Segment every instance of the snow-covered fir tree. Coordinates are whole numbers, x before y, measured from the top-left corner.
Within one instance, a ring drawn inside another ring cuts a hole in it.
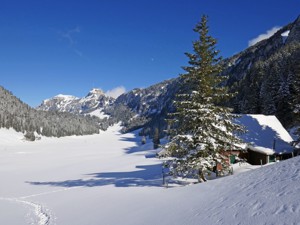
[[[184,82],[175,102],[176,112],[171,114],[169,121],[171,125],[170,134],[170,142],[165,145],[166,155],[176,158],[169,163],[170,169],[174,175],[182,176],[184,177],[198,174],[198,179],[207,170],[211,170],[217,162],[222,164],[224,170],[229,169],[227,164],[224,159],[222,153],[232,146],[240,143],[240,139],[235,136],[236,132],[242,132],[243,128],[234,122],[235,115],[231,114],[231,109],[222,105],[233,95],[228,93],[227,88],[221,85],[227,77],[218,75],[221,71],[219,52],[215,49],[216,41],[209,33],[207,22],[207,16],[203,16],[201,20],[196,26],[194,30],[199,35],[199,39],[193,42],[193,53],[186,53],[189,59],[189,66],[183,68],[187,72],[182,75]]]

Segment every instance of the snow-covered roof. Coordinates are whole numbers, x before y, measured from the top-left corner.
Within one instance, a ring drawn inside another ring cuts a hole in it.
[[[249,149],[269,155],[271,155],[275,153],[279,153],[292,152],[293,148],[290,143],[294,140],[293,139],[280,122],[275,116],[269,115],[259,115],[246,114],[237,119],[237,121],[244,126],[248,132],[244,134],[238,135],[249,145],[247,145]],[[275,140],[275,150],[273,148]]]

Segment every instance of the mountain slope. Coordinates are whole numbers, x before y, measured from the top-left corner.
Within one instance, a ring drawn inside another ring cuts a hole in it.
[[[135,112],[140,115],[145,116],[149,116],[162,113],[165,108],[169,108],[172,100],[175,94],[178,90],[179,86],[176,79],[170,79],[172,80],[167,80],[143,89],[138,89],[138,88],[121,95],[116,99],[116,103],[123,104],[129,107]]]
[[[264,40],[236,55],[223,61],[224,69],[223,74],[228,75],[229,79],[227,85],[231,87],[231,90],[238,93],[236,97],[230,104],[234,107],[236,112],[240,113],[275,114],[285,126],[295,126],[298,122],[298,117],[295,113],[299,107],[300,99],[299,93],[300,85],[300,16],[294,22],[286,26],[281,29],[268,39]]]
[[[135,89],[118,97],[116,100],[116,103],[125,105],[140,117],[148,118],[141,124],[143,128],[140,135],[148,135],[153,136],[155,128],[158,128],[162,136],[164,134],[163,131],[167,129],[167,124],[165,120],[168,113],[174,111],[173,101],[177,92],[180,88],[181,78],[177,78],[168,80],[167,80],[143,89]]]

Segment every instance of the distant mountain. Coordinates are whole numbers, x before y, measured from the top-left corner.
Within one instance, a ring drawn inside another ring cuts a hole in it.
[[[141,132],[142,135],[148,135],[153,136],[155,128],[158,128],[162,136],[167,126],[165,119],[170,111],[174,111],[173,102],[174,98],[180,87],[181,79],[177,78],[175,79],[170,79],[143,89],[135,89],[118,97],[115,102],[117,104],[122,104],[126,106],[132,110],[136,114],[140,117],[147,118],[144,120],[143,128]]]
[[[48,111],[52,111],[67,112],[77,114],[86,114],[91,112],[97,109],[102,109],[107,106],[112,104],[112,103],[116,100],[111,97],[105,95],[105,94],[102,90],[98,89],[92,89],[85,97],[81,98],[75,97],[76,96],[64,95],[60,94],[50,99],[44,100],[41,105],[36,108],[39,110]]]
[[[106,96],[103,91],[96,89],[91,90],[86,97],[82,98],[66,95],[58,95],[50,99],[44,100],[42,104],[37,108],[38,110],[51,111],[68,112],[76,114],[87,114],[94,115],[100,111],[102,114],[102,119],[101,123],[103,129],[119,121],[122,121],[124,128],[124,132],[126,132],[138,128],[143,128],[141,134],[150,135],[154,132],[154,127],[158,127],[161,131],[167,128],[164,120],[168,112],[172,110],[172,102],[179,87],[178,79],[170,79],[143,89],[138,89],[138,88],[121,95],[116,99]],[[103,118],[103,114],[110,116],[109,118]]]
[[[116,99],[116,103],[123,104],[127,106],[139,115],[146,116],[151,116],[155,115],[160,114],[165,110],[171,107],[174,96],[178,90],[179,86],[177,79],[170,79],[143,89],[138,89],[138,88],[121,95]]]
[[[10,92],[4,88],[0,86],[0,128],[12,128],[19,132],[23,132],[28,139],[33,140],[35,139],[35,134],[38,134],[46,136],[53,136],[58,137],[72,135],[80,135],[98,133],[100,128],[99,120],[96,118],[88,116],[80,116],[68,113],[63,112],[43,111],[39,111],[32,108],[18,99]]]

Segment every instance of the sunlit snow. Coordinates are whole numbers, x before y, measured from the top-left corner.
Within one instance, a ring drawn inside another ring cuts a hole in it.
[[[101,224],[110,225],[120,224],[125,225],[146,225],[161,224],[165,225],[234,224],[298,224],[300,209],[300,157],[266,166],[257,168],[249,165],[235,165],[234,175],[209,181],[205,183],[167,188],[162,187],[161,161],[153,157],[145,157],[156,153],[152,148],[152,143],[149,138],[146,145],[140,145],[141,139],[136,133],[120,134],[120,127],[115,126],[97,135],[59,138],[43,138],[39,141],[33,142],[27,142],[23,141],[20,134],[6,129],[0,129],[0,176],[1,180],[0,191],[0,224],[18,225],[22,224],[55,225],[97,225]]]

